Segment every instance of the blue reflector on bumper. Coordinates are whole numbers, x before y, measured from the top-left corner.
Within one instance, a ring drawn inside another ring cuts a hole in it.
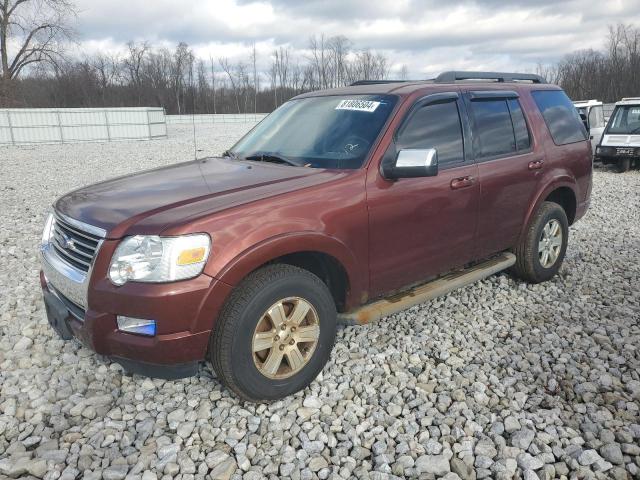
[[[155,336],[156,332],[156,324],[155,320],[140,319],[136,318],[118,315],[117,318],[118,329],[123,332],[132,333],[149,336]]]

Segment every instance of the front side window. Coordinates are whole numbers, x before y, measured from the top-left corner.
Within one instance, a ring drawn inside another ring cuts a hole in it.
[[[583,141],[587,139],[587,133],[581,120],[577,110],[565,93],[561,90],[542,90],[530,92],[542,115],[552,137],[556,145],[563,145]]]
[[[290,100],[274,111],[230,149],[230,153],[238,159],[273,161],[315,168],[328,168],[349,169],[360,168],[390,115],[397,101],[397,97],[392,95],[347,95],[345,96],[332,96],[312,97]]]
[[[635,134],[640,133],[640,105],[625,105],[623,106],[616,106],[608,125],[606,134]]]
[[[464,161],[464,146],[461,122],[456,101],[447,101],[427,105],[418,109],[408,120],[399,133],[396,142],[397,149],[427,149],[436,148],[438,155],[438,161],[440,165]]]

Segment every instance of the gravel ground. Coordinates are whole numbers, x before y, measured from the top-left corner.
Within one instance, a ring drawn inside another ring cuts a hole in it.
[[[56,197],[77,186],[120,174],[192,158],[191,128],[174,126],[167,141],[1,148],[0,204],[2,213],[0,239],[0,476],[57,479],[150,479],[367,478],[600,478],[640,478],[640,295],[635,287],[640,281],[640,171],[620,175],[599,169],[595,174],[592,207],[585,218],[572,228],[567,258],[557,279],[542,285],[528,285],[501,274],[369,326],[340,328],[331,362],[307,390],[285,400],[266,405],[242,404],[218,383],[208,365],[196,377],[179,381],[163,381],[123,375],[121,367],[72,342],[60,342],[46,323],[38,282],[36,248],[43,224],[43,213]],[[249,127],[245,125],[197,126],[201,154],[221,152]]]

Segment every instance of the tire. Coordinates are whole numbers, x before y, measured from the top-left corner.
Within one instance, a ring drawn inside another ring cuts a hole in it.
[[[624,158],[619,160],[618,161],[618,172],[620,173],[624,173],[630,170],[631,164],[631,159],[629,158]]]
[[[531,283],[540,283],[553,278],[561,267],[566,251],[568,240],[568,221],[564,209],[558,204],[551,202],[544,202],[532,218],[521,242],[512,250],[516,257],[516,262],[512,270],[520,278]],[[558,244],[557,236],[551,236],[552,240],[546,243],[547,248],[541,244],[549,235],[545,228],[553,229],[557,225],[561,237]],[[549,254],[545,260],[544,250]],[[553,253],[548,249],[553,245]],[[540,252],[541,247],[544,252]]]
[[[223,308],[211,336],[208,356],[219,379],[243,400],[257,402],[281,399],[307,387],[321,371],[329,358],[336,335],[336,307],[332,296],[324,282],[308,271],[291,265],[275,264],[260,269],[247,276],[233,292]],[[318,335],[315,343],[303,341],[299,335],[304,331],[308,335]],[[261,345],[259,341],[271,342],[273,346],[255,353],[253,349]],[[301,322],[295,323],[295,311],[307,312]],[[273,359],[281,358],[278,370],[273,369],[275,362],[268,361],[273,352]],[[284,332],[278,326],[286,325]]]

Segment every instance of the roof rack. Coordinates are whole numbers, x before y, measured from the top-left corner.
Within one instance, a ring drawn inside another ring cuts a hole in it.
[[[520,73],[492,72],[458,71],[447,71],[442,73],[432,80],[359,80],[350,84],[350,86],[356,86],[369,85],[398,83],[433,82],[443,84],[469,80],[492,80],[498,82],[505,82],[526,81],[537,84],[546,84],[547,82],[544,78],[536,74]]]
[[[531,81],[529,82],[541,84],[548,83],[541,76],[534,74],[495,72],[483,72],[461,71],[448,71],[442,73],[435,78],[435,83],[454,83],[458,81],[473,80],[494,80],[498,82]]]
[[[401,83],[412,82],[416,82],[413,80],[359,80],[350,84],[350,86],[369,85],[382,84]]]

